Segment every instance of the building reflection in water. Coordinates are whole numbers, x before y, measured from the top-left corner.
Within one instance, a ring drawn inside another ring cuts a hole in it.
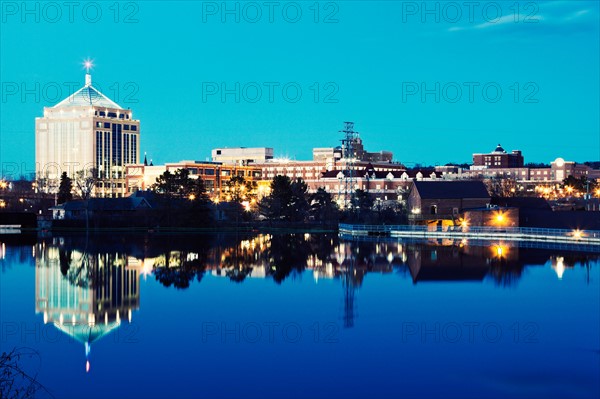
[[[529,248],[522,250],[513,243],[491,242],[474,242],[438,239],[423,242],[405,241],[343,241],[333,234],[189,235],[167,235],[103,237],[89,242],[76,239],[54,238],[35,244],[36,268],[36,312],[43,314],[44,323],[52,323],[60,330],[85,345],[88,370],[90,345],[117,328],[124,320],[131,323],[132,311],[139,309],[139,279],[153,277],[165,287],[187,289],[193,281],[200,282],[206,274],[227,278],[239,284],[249,278],[269,278],[278,284],[289,278],[295,278],[309,271],[317,283],[322,278],[340,280],[343,313],[340,317],[347,328],[353,327],[357,315],[356,296],[367,274],[404,274],[412,280],[413,285],[439,281],[462,281],[481,282],[487,279],[500,286],[511,286],[519,281],[525,267],[551,265],[560,280],[567,269],[578,263],[588,267],[599,255]]]
[[[42,242],[36,245],[36,313],[42,313],[44,323],[51,323],[58,329],[84,345],[86,360],[86,371],[90,370],[90,356],[91,345],[120,326],[123,318],[130,323],[132,319],[132,311],[139,309],[139,268],[128,266],[127,255],[116,253],[92,253],[75,249],[68,249],[61,246],[58,239],[53,245]]]

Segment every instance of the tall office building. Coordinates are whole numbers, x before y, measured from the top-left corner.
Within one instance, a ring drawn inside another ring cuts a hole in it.
[[[44,117],[36,117],[36,177],[46,182],[46,190],[50,191],[58,189],[58,180],[64,171],[72,178],[80,170],[93,171],[98,179],[95,191],[95,196],[119,197],[125,194],[125,165],[139,163],[140,130],[140,121],[133,119],[132,111],[124,108],[111,100],[92,85],[92,80],[88,70],[83,87],[53,107],[44,107]]]

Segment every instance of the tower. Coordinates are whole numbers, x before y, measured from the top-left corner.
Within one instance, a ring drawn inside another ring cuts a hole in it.
[[[84,86],[57,104],[51,107],[44,107],[44,116],[36,118],[36,178],[46,183],[43,189],[47,192],[52,192],[58,188],[58,181],[63,171],[73,179],[82,170],[87,174],[93,172],[96,180],[94,195],[106,197],[117,197],[125,195],[125,165],[139,163],[140,121],[133,119],[132,111],[122,107],[110,99],[93,86],[90,72],[92,62],[87,60],[84,64],[86,70]]]
[[[344,208],[350,207],[356,184],[356,176],[355,163],[358,157],[357,150],[357,144],[360,144],[359,133],[354,130],[354,122],[344,122],[344,129],[340,131],[340,132],[345,134],[342,140],[342,157],[344,164]]]

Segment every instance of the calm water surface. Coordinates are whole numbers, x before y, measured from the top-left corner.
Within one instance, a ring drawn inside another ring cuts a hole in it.
[[[24,364],[56,398],[308,397],[396,397],[600,398],[600,254],[557,249],[521,248],[514,244],[440,241],[420,242],[393,241],[351,242],[326,234],[264,235],[118,235],[45,237],[0,236],[0,307],[2,352],[19,346],[35,349],[40,357],[24,360]]]

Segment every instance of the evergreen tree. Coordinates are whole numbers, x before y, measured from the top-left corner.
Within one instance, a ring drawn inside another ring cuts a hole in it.
[[[290,221],[296,222],[304,220],[309,209],[309,205],[307,199],[307,184],[300,178],[292,182],[288,176],[277,175],[271,183],[271,192],[269,196],[264,198],[260,206],[261,213],[270,219]]]
[[[316,193],[312,194],[310,200],[310,212],[313,217],[317,221],[325,222],[335,220],[337,216],[338,209],[337,205],[333,200],[330,193],[329,193],[323,188],[319,188]]]
[[[66,172],[63,172],[61,176],[60,181],[59,189],[57,197],[57,203],[61,204],[66,202],[72,200],[73,196],[72,195],[73,184],[72,179],[68,177]]]

